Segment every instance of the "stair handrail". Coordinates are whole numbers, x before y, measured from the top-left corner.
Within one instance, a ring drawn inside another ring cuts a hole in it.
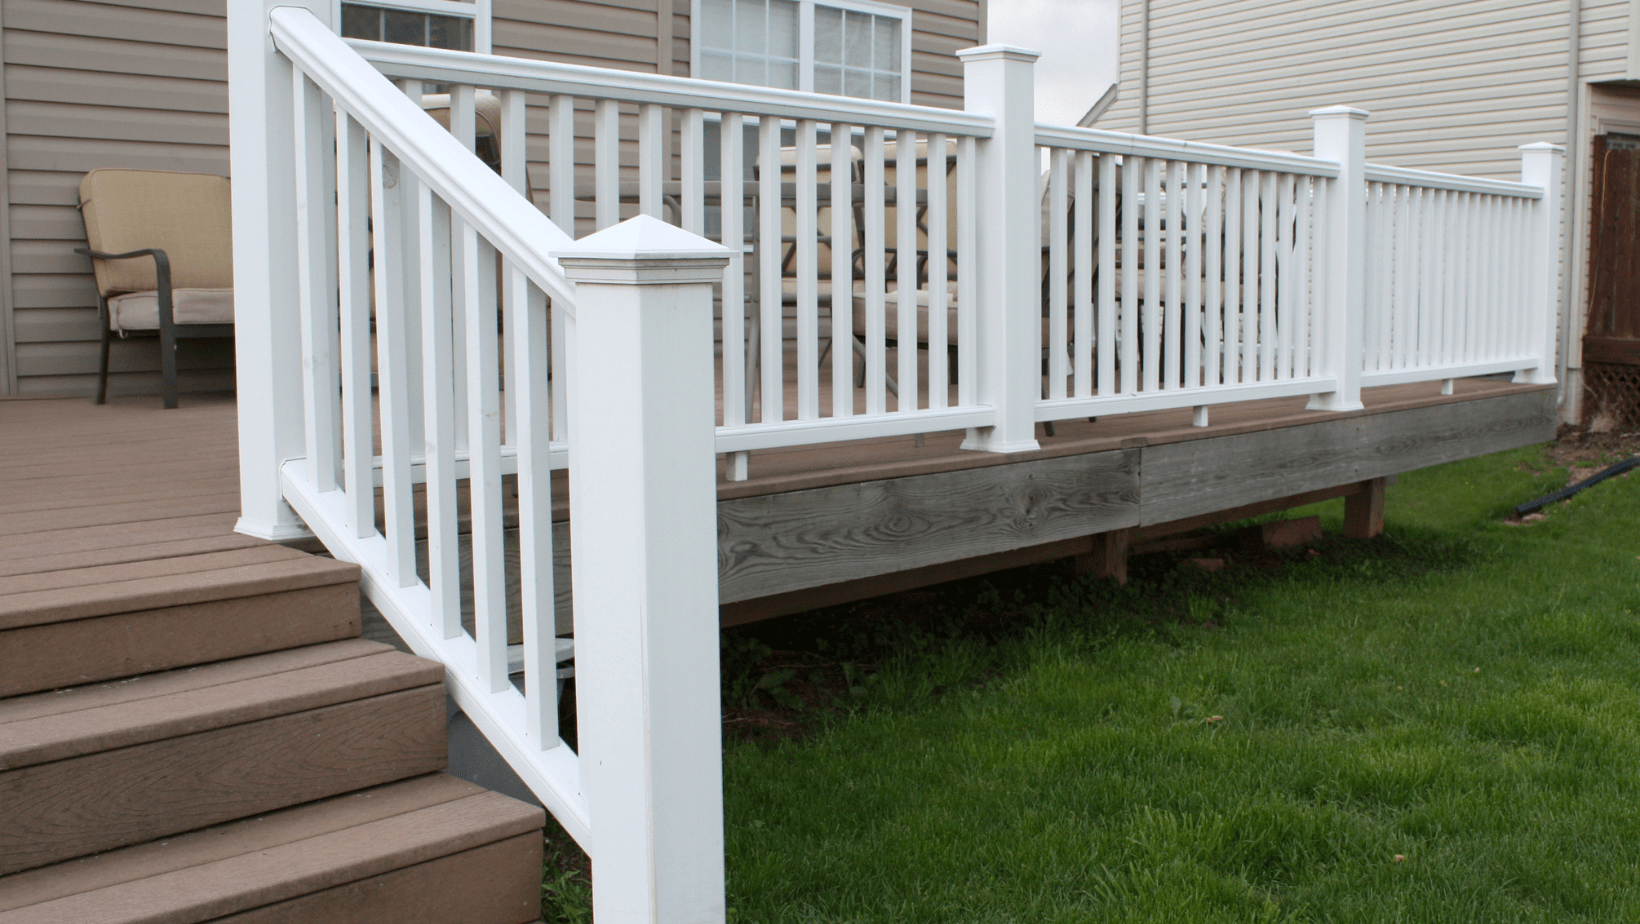
[[[269,12],[269,28],[276,47],[343,109],[383,143],[454,210],[511,259],[566,312],[574,314],[574,287],[550,253],[573,246],[573,239],[440,126],[334,32],[305,9],[283,6]]]

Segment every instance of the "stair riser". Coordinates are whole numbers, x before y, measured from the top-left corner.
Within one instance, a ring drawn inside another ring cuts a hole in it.
[[[176,606],[0,631],[0,698],[9,697],[356,637],[361,629],[357,583],[341,583],[232,599]]]
[[[0,875],[191,830],[440,769],[446,763],[445,692],[441,684],[361,700],[0,773]]]
[[[230,924],[285,924],[296,920],[310,924],[402,924],[408,920],[423,924],[527,924],[540,918],[543,838],[537,831],[488,845],[278,903],[219,918],[188,918]]]

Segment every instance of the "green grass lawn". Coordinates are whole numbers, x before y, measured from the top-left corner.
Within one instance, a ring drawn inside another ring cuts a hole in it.
[[[1365,921],[1640,921],[1640,477],[1614,478],[1522,527],[1501,522],[1514,504],[1565,485],[1538,447],[1406,474],[1389,490],[1387,536],[1368,543],[1337,540],[1343,502],[1316,506],[1330,535],[1318,554],[1202,572],[1169,555],[1138,560],[1129,588],[1059,576],[1048,568],[990,583],[969,582],[922,597],[932,619],[850,621],[845,607],[798,648],[796,667],[770,672],[769,629],[753,628],[726,641],[726,697],[786,708],[806,734],[729,744],[724,761],[731,922]]]

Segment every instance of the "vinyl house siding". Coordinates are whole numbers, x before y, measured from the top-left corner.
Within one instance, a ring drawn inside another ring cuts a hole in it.
[[[100,330],[88,261],[72,252],[85,241],[76,199],[82,174],[99,166],[228,173],[225,0],[0,0],[4,63],[5,193],[11,280],[7,304],[0,304],[0,395],[90,394],[94,386]],[[494,0],[494,53],[593,66],[689,76],[690,0]],[[953,52],[983,41],[984,3],[979,0],[910,0],[913,16],[912,100],[917,104],[961,108],[961,66]],[[158,392],[158,343],[150,337],[115,342],[111,356],[111,394]],[[185,341],[179,359],[183,391],[232,388],[232,347],[228,341]],[[547,100],[531,97],[531,185],[545,188]],[[587,136],[577,158],[591,165],[591,107],[578,131]],[[623,133],[636,163],[636,129],[629,123]]]
[[[1407,0],[1385,3],[1362,0],[1150,0],[1149,133],[1305,153],[1311,148],[1310,109],[1341,103],[1370,111],[1367,156],[1375,162],[1504,179],[1519,178],[1518,145],[1538,141],[1565,143],[1569,5],[1563,0]],[[1581,63],[1585,81],[1624,77],[1629,0],[1584,0]],[[1100,128],[1139,130],[1141,0],[1122,0],[1121,97],[1098,122]]]
[[[94,386],[100,330],[88,260],[71,251],[84,243],[83,226],[76,207],[79,179],[96,167],[127,167],[227,174],[228,146],[224,0],[178,0],[92,3],[79,0],[4,0],[0,15],[3,37],[6,132],[5,156],[14,357],[15,394],[89,394]],[[185,343],[180,352],[180,383],[186,391],[232,387],[232,350],[229,341],[203,340]],[[159,390],[157,340],[135,338],[114,343],[110,361],[112,394]]]

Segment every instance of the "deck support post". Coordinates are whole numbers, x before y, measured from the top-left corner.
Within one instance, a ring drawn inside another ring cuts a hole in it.
[[[1386,488],[1391,478],[1381,477],[1362,482],[1360,491],[1345,497],[1344,537],[1355,539],[1372,539],[1384,532],[1384,523]]]
[[[1539,358],[1536,369],[1518,371],[1513,378],[1516,383],[1551,384],[1556,382],[1559,278],[1561,259],[1561,189],[1564,147],[1546,143],[1536,143],[1520,146],[1522,163],[1521,182],[1544,189],[1543,197],[1533,205],[1526,324],[1526,348]]]
[[[566,325],[569,359],[572,544],[581,783],[588,805],[594,880],[594,914],[598,924],[705,923],[725,921],[722,794],[712,283],[721,280],[729,250],[650,216],[640,216],[582,240],[574,250],[556,255],[577,289],[575,314]]]
[[[1127,584],[1127,567],[1131,533],[1130,529],[1123,528],[1094,535],[1092,539],[1092,552],[1077,556],[1073,562],[1076,574],[1092,574],[1098,577],[1115,579],[1119,585]]]
[[[232,211],[235,339],[241,509],[237,532],[277,541],[313,535],[283,498],[280,469],[284,462],[305,455],[302,349],[297,290],[296,163],[290,136],[293,129],[293,66],[275,48],[269,31],[268,12],[276,7],[297,6],[308,10],[323,23],[331,23],[331,0],[238,0],[228,5],[227,39],[230,104],[230,173],[232,180]]]
[[[975,193],[978,267],[959,267],[961,273],[977,272],[976,401],[995,408],[995,426],[970,430],[962,448],[994,452],[1034,451],[1040,447],[1035,437],[1035,407],[1041,396],[1041,356],[1040,251],[1036,240],[1040,218],[1034,101],[1034,64],[1040,53],[1002,45],[990,45],[958,51],[964,66],[965,110],[996,118],[995,134],[977,145]]]
[[[1312,111],[1315,157],[1340,163],[1340,175],[1328,183],[1325,206],[1326,216],[1320,248],[1324,262],[1316,336],[1319,373],[1336,378],[1336,391],[1313,395],[1308,406],[1312,410],[1345,411],[1362,409],[1361,388],[1365,307],[1365,209],[1365,123],[1370,113],[1342,105]]]

